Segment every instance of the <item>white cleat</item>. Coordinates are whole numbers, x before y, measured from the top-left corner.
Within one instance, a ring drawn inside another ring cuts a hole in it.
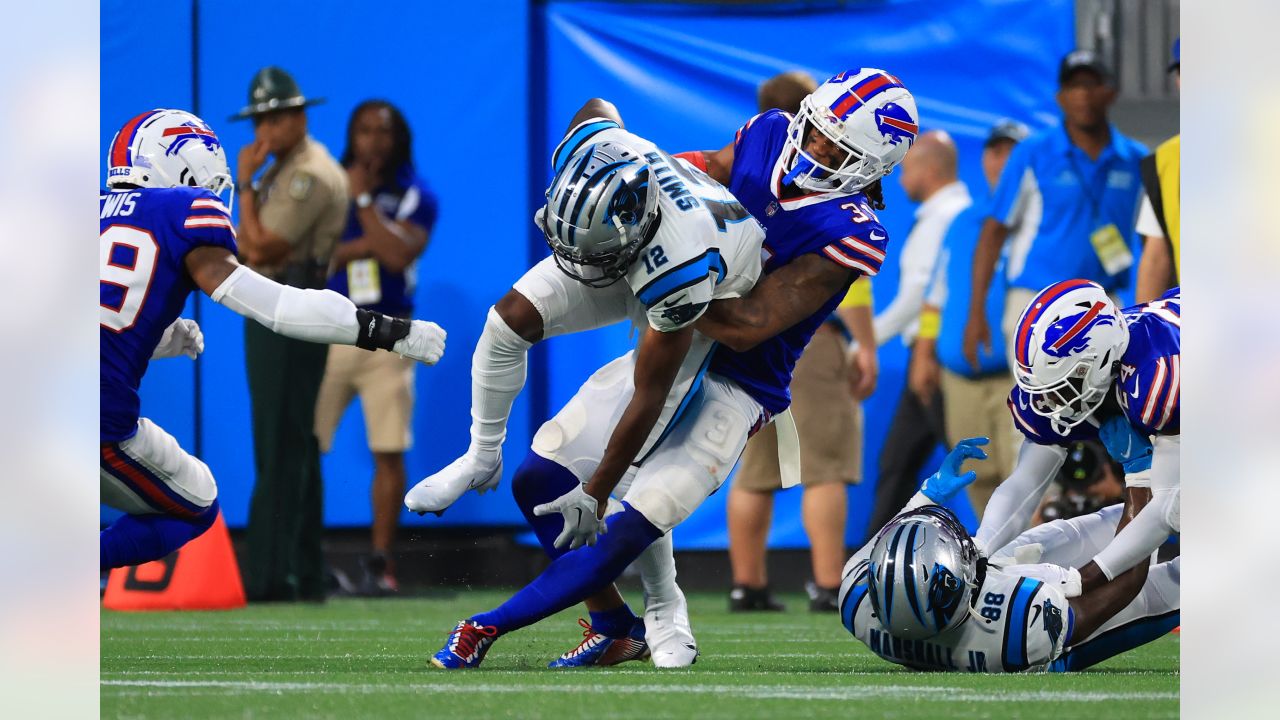
[[[503,466],[501,454],[495,454],[489,458],[481,458],[468,452],[441,470],[417,483],[405,496],[405,505],[409,510],[422,514],[430,512],[440,515],[469,490],[475,489],[481,494],[497,488],[501,479]]]
[[[686,599],[677,586],[675,596],[657,601],[647,598],[644,619],[646,631],[646,641],[649,646],[653,665],[660,668],[685,668],[696,662],[699,652],[690,626]]]

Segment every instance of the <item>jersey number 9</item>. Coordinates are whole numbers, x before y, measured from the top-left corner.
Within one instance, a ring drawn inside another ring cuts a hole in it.
[[[158,243],[150,232],[129,225],[112,225],[100,234],[100,325],[117,333],[127,330],[133,326],[143,306],[153,277],[159,250]]]

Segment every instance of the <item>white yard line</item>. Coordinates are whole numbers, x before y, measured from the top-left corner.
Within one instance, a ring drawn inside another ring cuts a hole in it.
[[[420,694],[453,694],[459,691],[495,693],[522,693],[531,692],[611,695],[658,694],[722,695],[759,699],[842,701],[889,698],[979,703],[998,702],[1092,702],[1178,700],[1180,694],[1173,692],[1094,692],[1035,690],[997,690],[978,692],[945,687],[902,685],[832,688],[790,685],[767,687],[748,687],[733,685],[697,685],[651,684],[620,686],[587,685],[578,683],[544,684],[407,683],[401,684],[208,680],[107,680],[101,682],[104,687],[137,690],[155,690],[162,694],[178,690],[185,694],[206,690],[224,694],[246,695],[264,693],[340,693],[363,694],[403,693]]]

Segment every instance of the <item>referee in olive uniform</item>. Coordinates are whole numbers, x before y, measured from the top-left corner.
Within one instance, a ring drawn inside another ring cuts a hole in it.
[[[325,592],[322,548],[322,491],[318,445],[313,429],[316,398],[324,373],[328,347],[279,336],[257,323],[245,323],[245,352],[253,421],[256,480],[250,508],[247,538],[246,586],[250,601],[323,600]],[[249,86],[249,104],[232,119],[252,118],[256,141],[242,148],[238,156],[236,186],[240,212],[238,243],[246,263],[261,274],[293,287],[324,288],[330,256],[345,224],[348,199],[346,174],[325,147],[308,135],[305,108],[322,100],[305,98],[292,76],[277,67],[260,69]],[[273,161],[256,184],[253,179],[270,155]]]

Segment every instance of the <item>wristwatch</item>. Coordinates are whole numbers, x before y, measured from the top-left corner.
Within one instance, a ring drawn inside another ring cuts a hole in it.
[[[368,192],[362,192],[356,197],[355,201],[358,208],[362,209],[370,207],[372,204],[372,195]]]

